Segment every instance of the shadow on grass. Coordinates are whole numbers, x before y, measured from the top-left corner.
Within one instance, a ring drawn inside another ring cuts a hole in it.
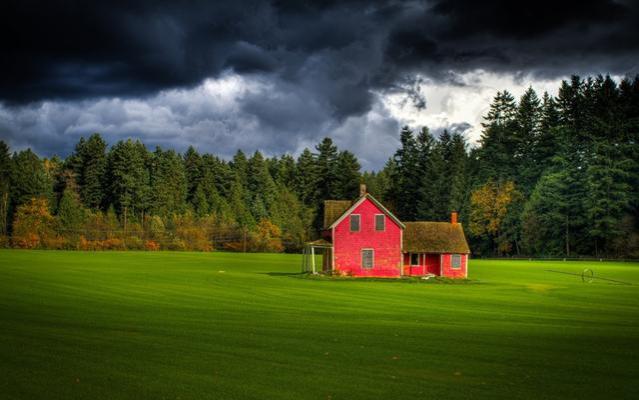
[[[306,275],[306,273],[302,272],[291,273],[289,272],[268,272],[264,273],[261,274],[263,274],[271,276],[277,276],[275,277],[282,276],[299,277],[302,275]]]
[[[298,272],[294,273],[288,272],[267,272],[263,274],[275,277],[288,277],[307,280],[318,281],[347,282],[374,282],[397,283],[428,284],[452,284],[456,285],[465,284],[477,284],[480,282],[476,280],[455,278],[457,279],[442,277],[434,277],[427,279],[423,279],[419,277],[384,278],[370,277],[359,277],[319,274],[312,274],[304,272]]]

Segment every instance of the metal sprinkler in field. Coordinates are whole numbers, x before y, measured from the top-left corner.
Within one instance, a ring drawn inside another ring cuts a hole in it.
[[[576,273],[563,271],[551,270],[545,270],[548,272],[577,276],[581,277],[582,283],[592,283],[596,279],[615,283],[625,285],[632,285],[632,283],[596,276],[592,269],[586,268],[580,273]]]

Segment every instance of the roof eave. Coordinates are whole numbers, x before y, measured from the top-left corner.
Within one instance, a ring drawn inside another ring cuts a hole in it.
[[[335,227],[342,222],[345,217],[353,212],[364,200],[368,198],[370,200],[402,229],[405,229],[405,225],[376,199],[368,193],[366,193],[354,202],[354,204],[349,208],[337,219],[326,229],[331,229]]]

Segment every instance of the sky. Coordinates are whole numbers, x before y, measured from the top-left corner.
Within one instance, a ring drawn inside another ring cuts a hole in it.
[[[15,150],[29,147],[42,156],[68,156],[79,138],[99,131],[110,145],[128,137],[142,140],[151,150],[156,146],[184,151],[189,146],[229,159],[239,148],[248,153],[259,150],[268,155],[297,154],[329,135],[339,147],[356,153],[364,169],[379,169],[398,147],[400,127],[407,125],[415,129],[427,126],[435,135],[446,129],[463,133],[473,145],[481,135],[481,121],[497,91],[506,89],[518,97],[528,87],[555,94],[560,82],[572,75],[609,74],[618,79],[639,75],[639,0],[538,0],[533,2],[453,0],[407,1],[189,1],[4,1],[0,5],[0,137]]]

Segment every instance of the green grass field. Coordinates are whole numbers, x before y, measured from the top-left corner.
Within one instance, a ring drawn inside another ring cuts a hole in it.
[[[639,263],[494,261],[470,260],[469,284],[439,284],[390,281],[317,280],[299,277],[300,255],[208,253],[69,252],[1,250],[0,255],[0,398],[5,399],[325,399],[572,398],[638,398],[639,382]],[[585,284],[576,276],[551,273],[546,269],[580,273],[587,266],[600,276],[635,283],[623,286],[602,281]]]

